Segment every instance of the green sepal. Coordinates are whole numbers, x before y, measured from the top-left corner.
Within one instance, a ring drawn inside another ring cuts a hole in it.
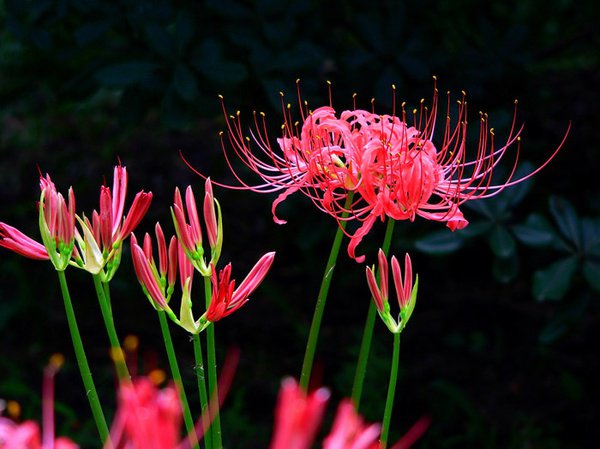
[[[222,245],[223,241],[223,232],[222,217],[221,208],[219,202],[215,197],[214,201],[216,205],[217,217],[217,242],[215,247],[211,249],[211,263],[216,266],[221,254]]]
[[[44,215],[44,192],[43,190],[40,197],[39,210],[39,227],[42,240],[52,263],[57,271],[64,271],[69,263],[73,248],[73,242],[70,242],[70,245],[64,245],[64,243],[57,248],[57,243],[55,238],[51,234]]]
[[[192,278],[188,277],[185,282],[182,295],[181,302],[180,310],[179,323],[178,324],[191,334],[197,334],[197,322],[195,322],[192,311],[191,290],[189,287]]]
[[[415,283],[411,292],[411,295],[407,306],[400,311],[401,325],[402,329],[405,327],[412,314],[416,304],[417,295],[418,291],[419,278],[417,273]]]

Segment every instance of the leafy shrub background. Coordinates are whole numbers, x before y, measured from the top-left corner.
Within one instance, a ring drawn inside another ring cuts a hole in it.
[[[131,172],[131,190],[152,189],[156,199],[144,226],[149,231],[156,219],[168,224],[168,208],[174,185],[201,184],[180,159],[180,150],[193,166],[221,181],[231,180],[222,160],[218,133],[224,126],[217,94],[223,94],[228,106],[250,120],[252,110],[265,110],[277,135],[281,90],[293,101],[296,79],[300,77],[303,96],[315,107],[327,101],[326,79],[333,82],[333,104],[340,110],[351,107],[353,92],[366,109],[374,96],[378,110],[390,111],[392,82],[409,106],[431,97],[433,74],[438,76],[440,92],[466,90],[474,119],[478,109],[488,112],[500,142],[512,117],[512,99],[519,98],[518,121],[525,122],[521,159],[538,165],[560,141],[570,120],[573,125],[564,151],[535,179],[464,212],[473,224],[455,235],[422,220],[398,225],[393,247],[397,254],[410,249],[422,282],[417,312],[403,339],[395,433],[398,437],[421,413],[432,412],[435,423],[421,443],[422,448],[584,448],[597,441],[596,418],[598,358],[594,347],[598,337],[600,198],[597,184],[599,55],[598,8],[594,1],[479,2],[470,0],[361,2],[357,1],[147,1],[5,0],[0,3],[0,197],[3,219],[36,235],[37,169],[50,172],[60,188],[73,184],[81,211],[97,207],[98,187],[119,157]],[[281,209],[289,224],[281,228],[270,221],[270,198],[218,189],[226,220],[225,260],[233,259],[235,272],[242,273],[262,250],[276,249],[279,256],[271,277],[245,310],[217,326],[222,349],[234,343],[242,348],[242,365],[224,411],[227,447],[264,447],[269,436],[274,401],[280,377],[298,372],[318,282],[335,225],[318,214],[301,198],[290,199]],[[38,415],[41,370],[51,352],[65,351],[69,362],[58,378],[58,413],[63,432],[75,434],[86,447],[94,447],[94,439],[71,354],[57,286],[49,266],[4,253],[0,259],[0,329],[3,338],[0,362],[0,397],[18,399],[25,418]],[[322,383],[333,387],[335,398],[348,394],[368,297],[361,267],[343,258],[337,267],[318,356]],[[141,338],[142,371],[164,363],[154,315],[140,294],[126,259],[113,287],[117,325],[121,334],[134,333]],[[96,376],[104,401],[110,404],[114,385],[89,278],[72,270],[69,274]],[[380,420],[390,345],[387,333],[377,330],[364,402],[367,419]],[[365,243],[371,262],[382,236],[381,226]],[[192,355],[185,335],[179,337],[180,353]]]

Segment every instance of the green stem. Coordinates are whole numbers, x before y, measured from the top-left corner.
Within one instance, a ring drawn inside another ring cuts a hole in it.
[[[193,340],[195,359],[195,371],[197,379],[198,388],[201,407],[201,417],[203,425],[203,429],[204,441],[206,449],[212,449],[212,440],[210,416],[208,404],[208,399],[205,380],[205,371],[206,371],[203,359],[201,344],[199,334],[193,334]]]
[[[192,448],[199,448],[198,441],[193,419],[190,410],[189,405],[183,384],[169,328],[167,318],[163,310],[158,310],[158,314],[165,346],[172,376],[179,394],[182,408],[184,420],[190,442]]]
[[[64,271],[57,271],[59,279],[69,328],[77,361],[86,392],[87,396],[102,444],[105,445],[109,437],[109,432],[94,383],[79,331]],[[108,447],[113,447],[109,441]]]
[[[376,314],[376,307],[374,301],[371,299],[361,342],[360,350],[353,385],[351,398],[358,412],[361,399],[367,365],[375,322]],[[391,243],[395,222],[395,220],[388,218],[382,249],[387,256]],[[376,275],[379,282],[379,269]]]
[[[307,392],[315,355],[317,342],[326,301],[341,243],[346,225],[346,220],[348,213],[344,211],[336,233],[324,273],[316,303],[305,352],[300,379],[300,387]],[[347,197],[344,209],[348,210],[352,201],[352,192]]]
[[[399,363],[400,343],[400,333],[394,333],[394,341],[391,365],[389,382],[386,402],[383,419],[380,443],[380,449],[386,449],[390,424],[397,381]]]
[[[216,401],[216,407],[209,407],[211,410],[211,433],[213,449],[222,449],[222,445],[221,426],[220,421],[217,376],[214,324],[212,324],[206,329],[207,349],[207,365],[209,393],[211,401]],[[210,277],[206,276],[204,281],[206,304],[207,310],[210,305],[212,295],[211,282]],[[212,413],[214,410],[214,417]]]
[[[114,323],[110,302],[109,289],[108,284],[104,284],[98,275],[93,276],[94,283],[102,314],[111,347],[111,357],[114,363],[119,381],[124,381],[129,382],[131,379],[125,360],[124,354],[119,341]]]

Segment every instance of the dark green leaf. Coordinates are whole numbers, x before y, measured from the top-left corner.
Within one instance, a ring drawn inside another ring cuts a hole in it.
[[[173,84],[176,91],[181,98],[186,101],[191,102],[197,98],[198,94],[198,87],[195,75],[190,69],[183,64],[178,64],[174,71]]]
[[[469,225],[462,229],[455,231],[456,234],[462,238],[468,238],[477,237],[489,231],[492,226],[492,223],[488,221],[484,221],[480,220],[481,221],[470,222]]]
[[[175,58],[173,40],[170,34],[166,31],[164,27],[150,23],[145,28],[145,33],[146,39],[150,47],[153,51],[164,59],[171,60]]]
[[[551,321],[546,324],[540,333],[538,338],[541,343],[545,344],[549,344],[555,341],[565,334],[568,329],[568,324],[564,318],[560,315]]]
[[[493,227],[489,237],[489,243],[492,250],[495,255],[500,258],[506,258],[514,254],[516,245],[514,239],[506,227],[501,225],[497,225]]]
[[[532,214],[527,219],[524,224],[516,225],[511,228],[516,238],[526,245],[534,247],[540,247],[547,246],[554,241],[553,240],[558,238],[554,230],[545,218],[538,214]]]
[[[586,260],[583,265],[583,272],[585,277],[588,282],[596,291],[600,292],[600,263],[594,261]]]
[[[113,24],[115,20],[109,19],[100,20],[89,22],[75,30],[74,33],[75,40],[79,46],[84,46],[97,40],[105,34],[110,28]]]
[[[546,269],[537,271],[534,275],[533,282],[533,295],[538,301],[551,300],[558,300],[562,298],[568,290],[573,275],[577,266],[577,260],[574,256],[556,261]]]
[[[157,69],[158,65],[154,63],[145,61],[131,61],[133,62],[120,63],[108,66],[98,71],[95,75],[96,80],[106,87],[117,88],[123,88],[143,81],[151,77],[153,72]]]
[[[600,219],[596,218],[594,219],[588,218],[584,218],[581,223],[582,223],[582,230],[583,248],[586,254],[595,256],[600,257]]]
[[[245,66],[240,63],[227,60],[222,55],[222,46],[220,42],[215,39],[206,39],[197,46],[192,53],[191,62],[192,66],[197,69],[200,73],[219,85],[227,85],[229,86],[238,84],[246,78],[247,72]]]
[[[581,248],[581,228],[579,219],[575,210],[571,204],[565,199],[553,196],[549,201],[550,211],[560,230],[564,237],[574,244],[575,248]]]
[[[415,248],[427,254],[438,255],[449,254],[456,251],[461,248],[463,244],[463,240],[451,231],[447,229],[442,229],[444,230],[437,231],[425,237],[415,241]]]
[[[495,279],[499,282],[504,283],[508,283],[514,280],[518,274],[519,268],[519,260],[515,252],[510,257],[504,258],[495,258],[493,263],[492,270]]]
[[[183,55],[186,49],[190,44],[194,36],[194,23],[188,11],[183,11],[183,10],[178,13],[176,21],[175,32],[175,41],[178,55]]]

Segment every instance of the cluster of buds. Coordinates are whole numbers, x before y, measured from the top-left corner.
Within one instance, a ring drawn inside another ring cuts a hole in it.
[[[137,194],[126,217],[124,217],[124,206],[127,188],[127,175],[126,168],[119,165],[114,168],[113,192],[107,187],[102,185],[100,197],[100,212],[93,210],[91,222],[85,215],[81,217],[75,214],[75,198],[72,187],[68,191],[68,202],[57,190],[49,175],[40,178],[39,227],[43,245],[30,238],[16,229],[4,223],[0,223],[0,245],[29,258],[40,260],[50,260],[57,271],[63,271],[70,265],[83,269],[95,275],[101,275],[102,281],[107,283],[113,277],[120,263],[123,242],[137,226],[148,210],[152,199],[152,194],[141,191]],[[76,226],[76,220],[80,225],[81,231]]]
[[[405,264],[404,277],[399,263],[395,256],[391,257],[392,275],[393,279],[400,311],[397,320],[393,318],[390,312],[388,280],[389,278],[389,268],[387,259],[385,253],[380,249],[378,253],[379,273],[379,283],[375,275],[375,267],[366,267],[366,276],[368,285],[377,308],[378,313],[385,324],[392,333],[401,333],[411,316],[415,306],[416,302],[418,287],[418,274],[413,286],[412,271],[412,265],[410,257],[407,252],[405,256]]]
[[[141,191],[137,193],[128,213],[124,219],[124,210],[128,179],[126,168],[120,165],[115,167],[114,171],[113,190],[105,186],[101,186],[99,212],[93,211],[91,221],[86,217],[78,218],[82,233],[77,232],[76,237],[78,249],[74,253],[74,260],[76,265],[93,274],[100,274],[104,283],[110,281],[118,269],[121,258],[123,242],[137,226],[146,213],[152,200],[152,193]]]
[[[202,235],[202,231],[195,199],[191,186],[187,187],[185,194],[185,208],[179,189],[175,189],[174,204],[171,211],[176,232],[182,247],[195,269],[205,276],[211,276],[211,265],[216,265],[220,256],[223,238],[222,221],[220,205],[214,197],[210,178],[206,178],[205,187],[205,193],[203,205],[203,214],[210,250],[210,260],[206,261]]]
[[[223,238],[221,213],[218,201],[214,198],[210,180],[206,179],[203,216],[209,243],[211,256],[209,261],[205,260],[204,253],[201,225],[193,192],[190,186],[186,189],[185,209],[179,190],[175,191],[174,204],[171,210],[177,236],[171,237],[168,249],[162,229],[157,222],[155,230],[158,247],[158,267],[152,253],[152,242],[149,234],[145,235],[142,247],[138,244],[136,238],[132,235],[132,256],[136,274],[145,294],[156,309],[165,311],[172,320],[191,334],[199,334],[211,324],[232,313],[246,303],[253,292],[260,284],[266,275],[274,259],[275,253],[270,252],[262,256],[239,286],[235,289],[235,280],[231,279],[232,267],[230,263],[217,273],[215,266],[220,256]],[[204,277],[210,277],[212,285],[212,294],[210,303],[206,311],[198,319],[194,317],[191,295],[195,269]],[[169,305],[177,279],[178,272],[182,294],[179,317]]]

